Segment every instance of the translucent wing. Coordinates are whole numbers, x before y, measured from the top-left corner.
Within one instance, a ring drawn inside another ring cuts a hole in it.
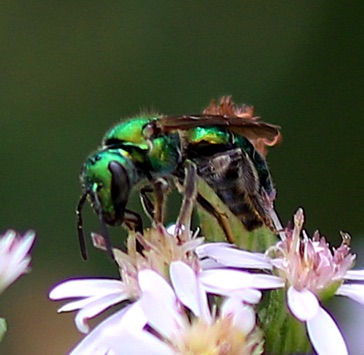
[[[259,121],[258,122],[258,117],[249,118],[233,116],[219,115],[210,115],[203,114],[199,115],[166,116],[163,116],[149,123],[145,128],[144,133],[148,136],[153,136],[168,133],[179,130],[186,130],[197,127],[222,126],[227,128],[237,134],[253,140],[255,139],[262,138],[272,141],[279,135],[279,126]]]

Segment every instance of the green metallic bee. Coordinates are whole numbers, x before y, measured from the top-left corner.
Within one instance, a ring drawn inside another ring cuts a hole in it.
[[[83,233],[81,212],[87,196],[99,218],[107,249],[112,256],[112,248],[107,236],[106,225],[116,226],[124,224],[130,229],[142,231],[141,217],[136,213],[126,208],[131,190],[138,186],[145,211],[157,222],[163,222],[164,204],[172,176],[180,185],[184,182],[186,162],[191,162],[196,168],[198,178],[202,179],[213,189],[216,194],[241,221],[247,230],[251,231],[263,225],[272,226],[264,194],[273,194],[273,185],[265,160],[253,144],[260,140],[272,142],[279,136],[279,127],[259,121],[247,113],[249,107],[245,106],[230,113],[233,103],[224,97],[220,106],[215,106],[215,110],[206,110],[200,115],[169,116],[153,115],[134,118],[120,123],[110,129],[104,137],[100,149],[88,157],[82,168],[80,177],[83,193],[77,208],[79,238],[82,256],[86,259],[86,251]],[[196,201],[199,205],[215,216],[222,227],[228,239],[232,242],[233,238],[224,219],[209,201],[197,192]],[[152,191],[155,197],[153,203],[148,195]]]

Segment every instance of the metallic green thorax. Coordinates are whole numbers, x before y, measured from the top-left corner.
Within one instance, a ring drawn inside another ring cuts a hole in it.
[[[141,153],[143,153],[143,160],[146,169],[150,169],[151,176],[155,176],[169,174],[176,170],[178,165],[181,161],[180,140],[178,134],[174,133],[157,137],[152,140],[146,139],[143,134],[143,129],[145,125],[159,118],[154,117],[139,117],[122,122],[108,131],[104,137],[103,144],[105,148],[116,146],[129,151],[134,160],[138,160]]]
[[[180,145],[180,140],[178,134],[174,134],[157,138],[152,141],[151,148],[148,155],[150,163],[152,167],[153,171],[163,175],[166,174],[170,174],[175,171],[182,160],[182,155]]]
[[[138,147],[139,149],[147,151],[149,147],[148,141],[146,140],[142,134],[143,127],[152,120],[158,119],[155,116],[153,117],[140,117],[134,118],[130,120],[124,121],[116,125],[109,130],[105,135],[103,139],[102,143],[104,146],[121,145],[119,144],[134,146]]]

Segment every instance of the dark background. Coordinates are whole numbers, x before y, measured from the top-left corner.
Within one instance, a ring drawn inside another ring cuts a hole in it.
[[[165,114],[199,113],[213,97],[231,93],[236,102],[253,104],[263,120],[281,125],[284,138],[283,146],[269,152],[268,160],[278,193],[276,206],[283,222],[287,222],[298,206],[304,207],[307,219],[306,228],[311,233],[317,228],[336,245],[340,242],[339,229],[352,233],[354,252],[359,252],[359,243],[364,234],[363,203],[364,65],[363,8],[359,1],[288,2],[242,1],[186,1],[178,3],[162,1],[79,1],[75,2],[47,1],[2,1],[0,9],[0,143],[1,150],[0,199],[0,231],[13,228],[22,232],[32,227],[39,235],[33,253],[33,271],[1,295],[0,314],[8,319],[9,332],[0,347],[1,354],[63,354],[81,338],[73,324],[73,315],[56,315],[58,304],[47,299],[48,289],[63,279],[81,276],[115,276],[114,267],[102,253],[92,250],[88,264],[81,261],[76,236],[74,209],[80,194],[78,174],[85,157],[97,147],[105,131],[119,119],[133,115],[146,108],[154,108]],[[348,327],[364,317],[363,308],[348,309],[355,302],[339,300],[330,304],[330,310],[337,316],[354,354],[364,347],[361,327],[356,323],[356,332]],[[98,229],[96,218],[88,206],[85,210],[85,227],[87,232]],[[135,198],[131,205],[134,209],[138,204]],[[358,266],[364,266],[359,254]],[[338,303],[345,306],[338,309],[333,306]]]

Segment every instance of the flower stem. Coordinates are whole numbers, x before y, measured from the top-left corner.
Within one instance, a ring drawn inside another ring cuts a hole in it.
[[[312,354],[312,349],[306,333],[305,324],[299,321],[291,315],[286,306],[285,290],[275,290],[268,293],[259,307],[260,308],[259,317],[261,321],[263,330],[265,334],[265,353],[274,354],[292,354],[296,353],[305,354]]]

